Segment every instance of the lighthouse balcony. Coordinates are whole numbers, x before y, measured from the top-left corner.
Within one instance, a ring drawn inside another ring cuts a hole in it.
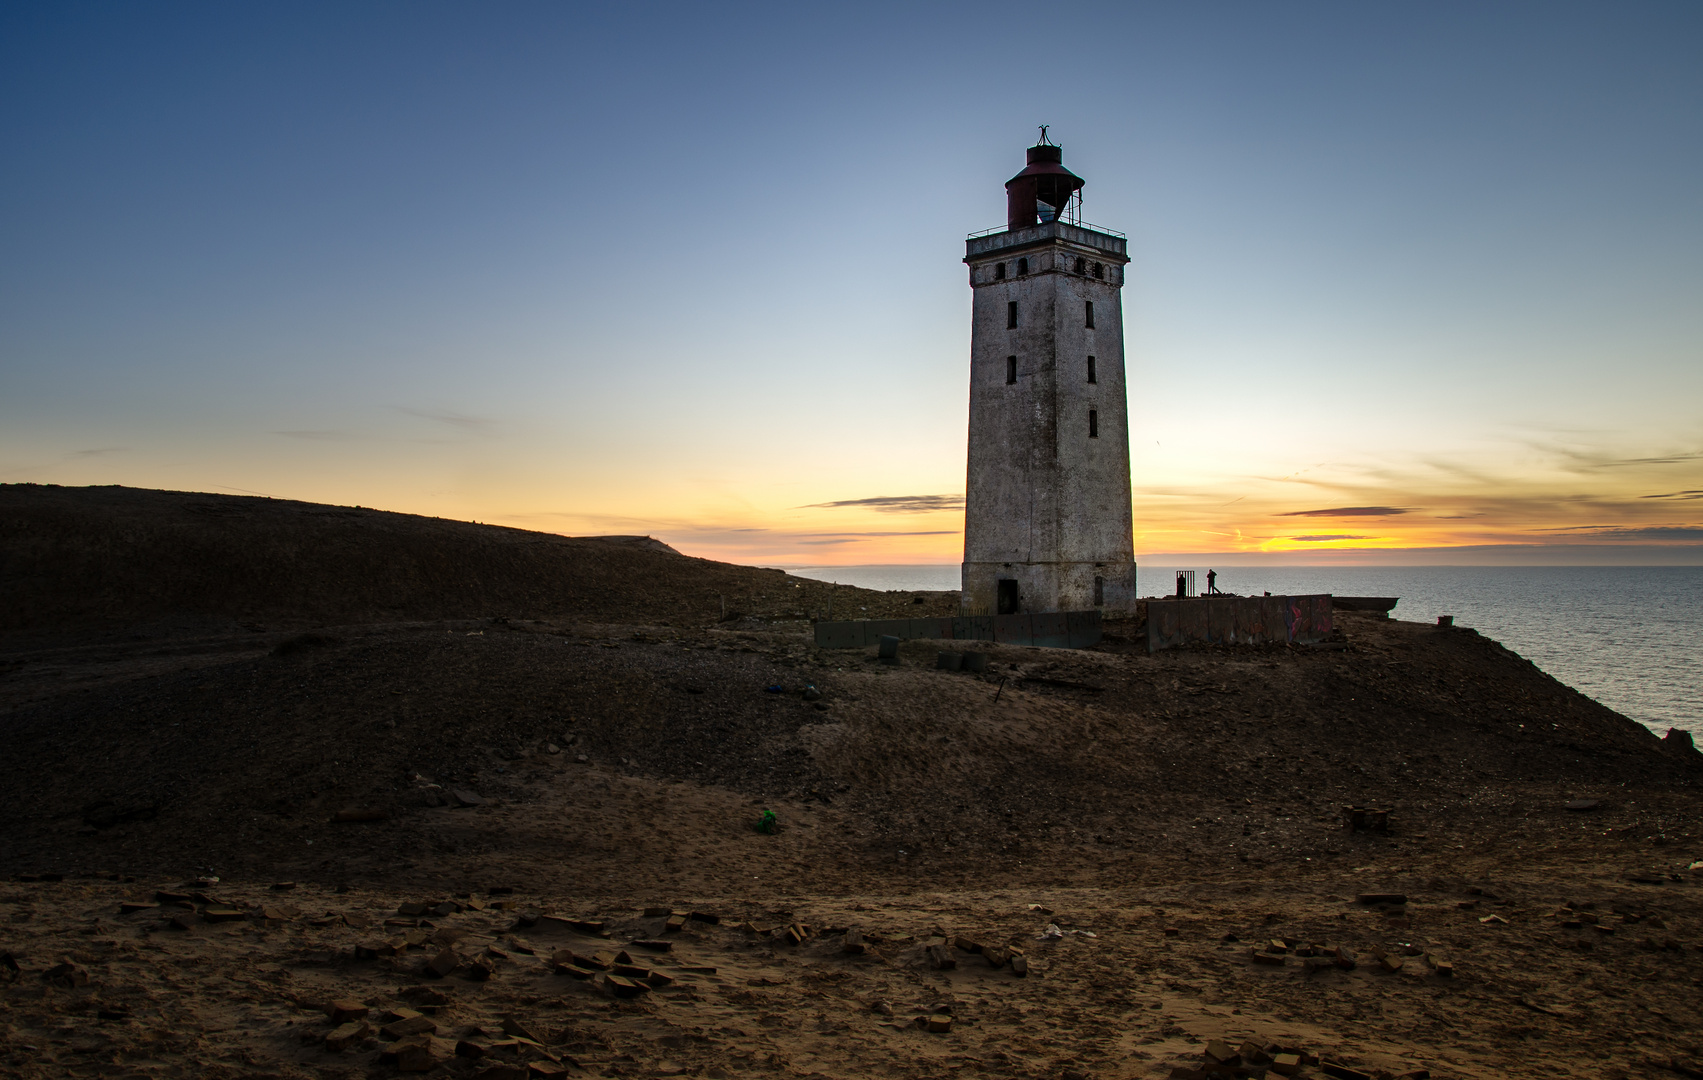
[[[1016,228],[1003,227],[970,234],[967,240],[966,260],[974,260],[1008,250],[1062,241],[1090,248],[1127,262],[1127,237],[1122,233],[1092,225],[1053,220]]]

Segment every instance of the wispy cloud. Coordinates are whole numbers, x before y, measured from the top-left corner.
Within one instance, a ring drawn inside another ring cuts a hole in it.
[[[349,441],[358,440],[360,436],[349,432],[334,430],[279,430],[271,433],[279,436],[294,439],[313,441]]]
[[[1298,542],[1320,542],[1350,540],[1362,540],[1371,539],[1371,537],[1356,535],[1334,534],[1316,534],[1289,537],[1290,540]]]
[[[1703,490],[1689,490],[1677,492],[1661,494],[1640,496],[1641,499],[1654,499],[1684,501],[1689,501],[1703,499]]]
[[[497,425],[496,419],[449,411],[426,410],[402,407],[397,410],[411,416],[430,420],[467,431],[489,432]]]
[[[958,530],[927,530],[923,531],[886,531],[844,532],[803,534],[809,536],[869,537],[918,536],[945,535],[955,535]]]
[[[1343,507],[1289,512],[1278,514],[1278,516],[1335,517],[1387,516],[1409,513],[1410,509],[1385,506],[1361,506],[1357,507]]]
[[[810,504],[798,508],[830,508],[865,507],[882,512],[915,513],[959,510],[964,508],[966,496],[949,494],[931,495],[885,496]]]
[[[129,449],[128,447],[100,447],[73,451],[70,456],[77,458],[89,458],[122,452]]]

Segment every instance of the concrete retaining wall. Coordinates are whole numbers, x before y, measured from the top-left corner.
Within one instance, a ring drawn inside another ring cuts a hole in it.
[[[816,622],[814,628],[816,646],[824,648],[860,648],[877,644],[883,635],[907,639],[976,640],[1006,644],[1062,648],[1082,648],[1101,641],[1101,616],[1098,610],[1071,612],[913,619]]]
[[[1145,601],[1146,635],[1150,653],[1194,642],[1229,644],[1292,643],[1312,644],[1323,640],[1333,631],[1332,596],[1325,594],[1300,596],[1210,597]]]

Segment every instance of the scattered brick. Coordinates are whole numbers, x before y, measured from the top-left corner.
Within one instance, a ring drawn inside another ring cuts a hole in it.
[[[678,933],[683,929],[686,922],[686,916],[679,914],[671,914],[667,919],[663,928],[663,933]]]
[[[452,948],[444,948],[426,964],[426,972],[437,978],[445,978],[456,970],[461,964],[461,959]]]
[[[1284,1076],[1296,1076],[1302,1068],[1300,1055],[1295,1053],[1280,1053],[1273,1056],[1271,1067],[1272,1071]]]
[[[410,1036],[424,1034],[435,1034],[437,1030],[437,1023],[422,1015],[415,1016],[384,1025],[380,1030],[385,1037],[394,1040],[402,1039]]]
[[[926,1017],[926,1030],[932,1033],[946,1033],[951,1031],[953,1019],[950,1015],[937,1013]]]
[[[359,1000],[351,999],[337,999],[327,1004],[324,1009],[333,1024],[344,1024],[367,1017],[370,1011],[368,1006]]]
[[[645,985],[620,975],[610,975],[605,977],[607,984],[613,994],[618,997],[627,998],[637,997],[649,988]]]
[[[325,1035],[324,1044],[328,1050],[340,1052],[367,1037],[372,1029],[364,1020],[355,1020],[340,1025]]]

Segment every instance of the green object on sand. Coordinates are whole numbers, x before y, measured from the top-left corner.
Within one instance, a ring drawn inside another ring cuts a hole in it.
[[[777,816],[773,811],[765,810],[760,815],[755,826],[758,832],[766,834],[773,834],[778,828]]]

